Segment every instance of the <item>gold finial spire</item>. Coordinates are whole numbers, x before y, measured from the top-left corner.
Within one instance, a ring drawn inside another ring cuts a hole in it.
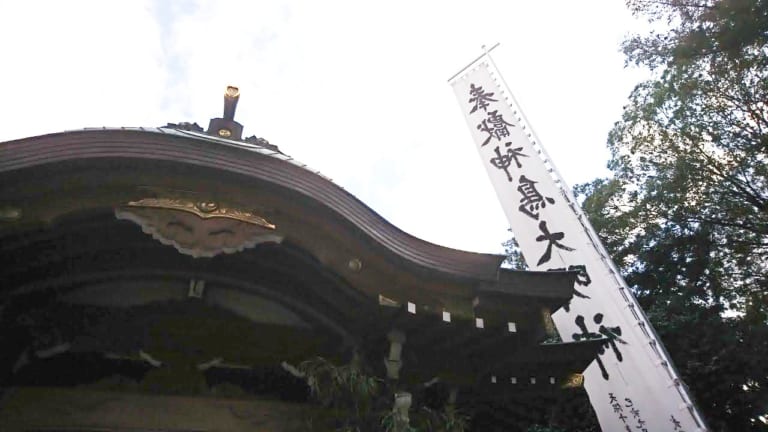
[[[238,87],[232,86],[228,86],[225,92],[224,99],[224,113],[223,118],[227,120],[234,120],[235,111],[239,99],[240,93]]]
[[[224,106],[223,117],[211,119],[207,134],[235,140],[240,140],[242,137],[243,126],[234,120],[235,113],[240,94],[239,88],[234,86],[228,86],[224,94]]]

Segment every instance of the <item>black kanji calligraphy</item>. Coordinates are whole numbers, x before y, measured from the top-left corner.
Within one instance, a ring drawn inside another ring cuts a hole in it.
[[[622,329],[618,326],[612,327],[608,327],[602,324],[604,316],[600,313],[597,313],[593,318],[594,322],[599,325],[598,332],[607,338],[607,346],[605,343],[603,348],[607,348],[610,347],[614,353],[617,360],[621,362],[623,359],[623,355],[618,349],[617,342],[624,344],[628,344],[620,337],[622,334]],[[602,354],[601,350],[597,351]]]
[[[529,157],[522,153],[522,147],[514,148],[510,148],[512,144],[511,142],[505,143],[506,151],[503,155],[498,145],[494,150],[496,156],[489,160],[492,165],[497,168],[503,170],[506,174],[509,182],[514,182],[509,169],[513,161],[514,161],[518,169],[523,167],[519,160],[519,157]]]
[[[577,276],[576,283],[581,286],[588,286],[592,283],[591,278],[588,273],[585,265],[570,265],[567,270],[574,271],[574,270],[580,272]]]
[[[567,268],[554,268],[546,270],[548,271],[579,271],[576,280],[576,284],[581,285],[589,285],[592,281],[586,273],[586,267],[583,265],[571,265]],[[574,296],[577,297],[587,299],[591,299],[591,297],[579,291],[578,289],[574,288]],[[570,300],[563,305],[563,309],[567,312],[570,312]],[[588,281],[586,284],[582,283],[584,277],[586,277]]]
[[[550,232],[547,226],[547,222],[542,220],[539,224],[539,228],[542,234],[536,237],[535,241],[539,242],[548,241],[547,246],[545,251],[537,263],[537,267],[547,262],[551,259],[552,248],[553,246],[566,251],[572,251],[576,250],[559,242],[566,236],[562,232],[558,232],[550,233]]]
[[[509,137],[509,131],[508,126],[514,127],[514,124],[506,122],[501,114],[498,114],[498,110],[488,112],[488,117],[479,124],[477,125],[477,129],[489,134],[488,136],[481,146],[485,146],[494,138],[500,141],[505,137]]]
[[[539,182],[528,179],[525,175],[521,175],[519,179],[519,185],[517,188],[521,195],[519,211],[528,216],[536,220],[539,220],[540,215],[539,213],[540,209],[545,208],[547,203],[554,204],[555,202],[554,198],[544,196],[537,190],[535,185]]]
[[[586,326],[584,317],[582,315],[578,315],[575,320],[576,324],[581,331],[581,333],[574,333],[572,336],[575,341],[590,340],[603,338],[600,333],[590,332]],[[607,380],[609,379],[609,375],[603,363],[599,353],[596,359],[602,374],[603,378]],[[615,402],[613,406],[616,411],[616,405],[621,406],[618,402]],[[601,347],[602,350],[602,344]]]
[[[670,421],[673,425],[674,431],[679,431],[683,432],[683,429],[680,421],[678,421],[672,414],[670,417]]]
[[[497,100],[492,98],[494,95],[494,93],[484,91],[482,86],[477,86],[474,84],[470,84],[470,96],[469,103],[473,104],[473,108],[471,109],[470,114],[475,113],[479,108],[487,112],[487,108],[490,102],[496,102]]]
[[[620,338],[622,331],[619,326],[613,327],[608,327],[602,324],[604,317],[602,313],[596,313],[593,318],[594,323],[599,325],[598,332],[590,332],[586,325],[585,319],[582,315],[578,315],[575,320],[575,323],[582,333],[574,333],[572,336],[575,341],[599,339],[604,339],[604,342],[600,345],[596,359],[602,375],[605,380],[608,380],[610,377],[601,358],[602,355],[605,354],[607,348],[611,348],[616,358],[619,362],[623,362],[623,357],[616,344],[617,341],[623,344],[627,343]]]

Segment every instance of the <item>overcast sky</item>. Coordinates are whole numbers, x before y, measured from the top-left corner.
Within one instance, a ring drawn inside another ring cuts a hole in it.
[[[508,225],[485,173],[447,79],[481,53],[481,46],[502,43],[492,54],[531,124],[568,184],[572,185],[607,175],[605,139],[634,85],[644,78],[644,72],[625,68],[618,46],[625,36],[645,27],[629,15],[622,1],[391,1],[159,1],[67,1],[0,1],[0,117],[0,141],[94,126],[161,126],[169,122],[191,121],[206,127],[210,117],[220,117],[225,86],[238,85],[242,91],[236,119],[245,126],[245,136],[262,136],[286,153],[324,173],[404,231],[440,245],[480,252],[501,252]]]

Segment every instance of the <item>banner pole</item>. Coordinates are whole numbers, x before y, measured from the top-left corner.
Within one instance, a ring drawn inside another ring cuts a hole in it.
[[[496,44],[487,50],[484,44],[482,47],[485,53],[479,56],[456,73],[452,77],[448,79],[448,83],[451,83],[455,79],[461,74],[480,60],[485,56],[486,56],[494,49],[501,45],[497,42]]]

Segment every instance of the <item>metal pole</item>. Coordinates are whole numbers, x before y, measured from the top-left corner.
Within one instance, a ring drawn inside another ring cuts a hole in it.
[[[486,49],[485,45],[482,46],[484,53],[475,59],[467,65],[460,70],[450,78],[449,77],[448,83],[450,83],[457,77],[461,74],[480,60],[494,49],[501,45],[497,43],[489,49]]]

